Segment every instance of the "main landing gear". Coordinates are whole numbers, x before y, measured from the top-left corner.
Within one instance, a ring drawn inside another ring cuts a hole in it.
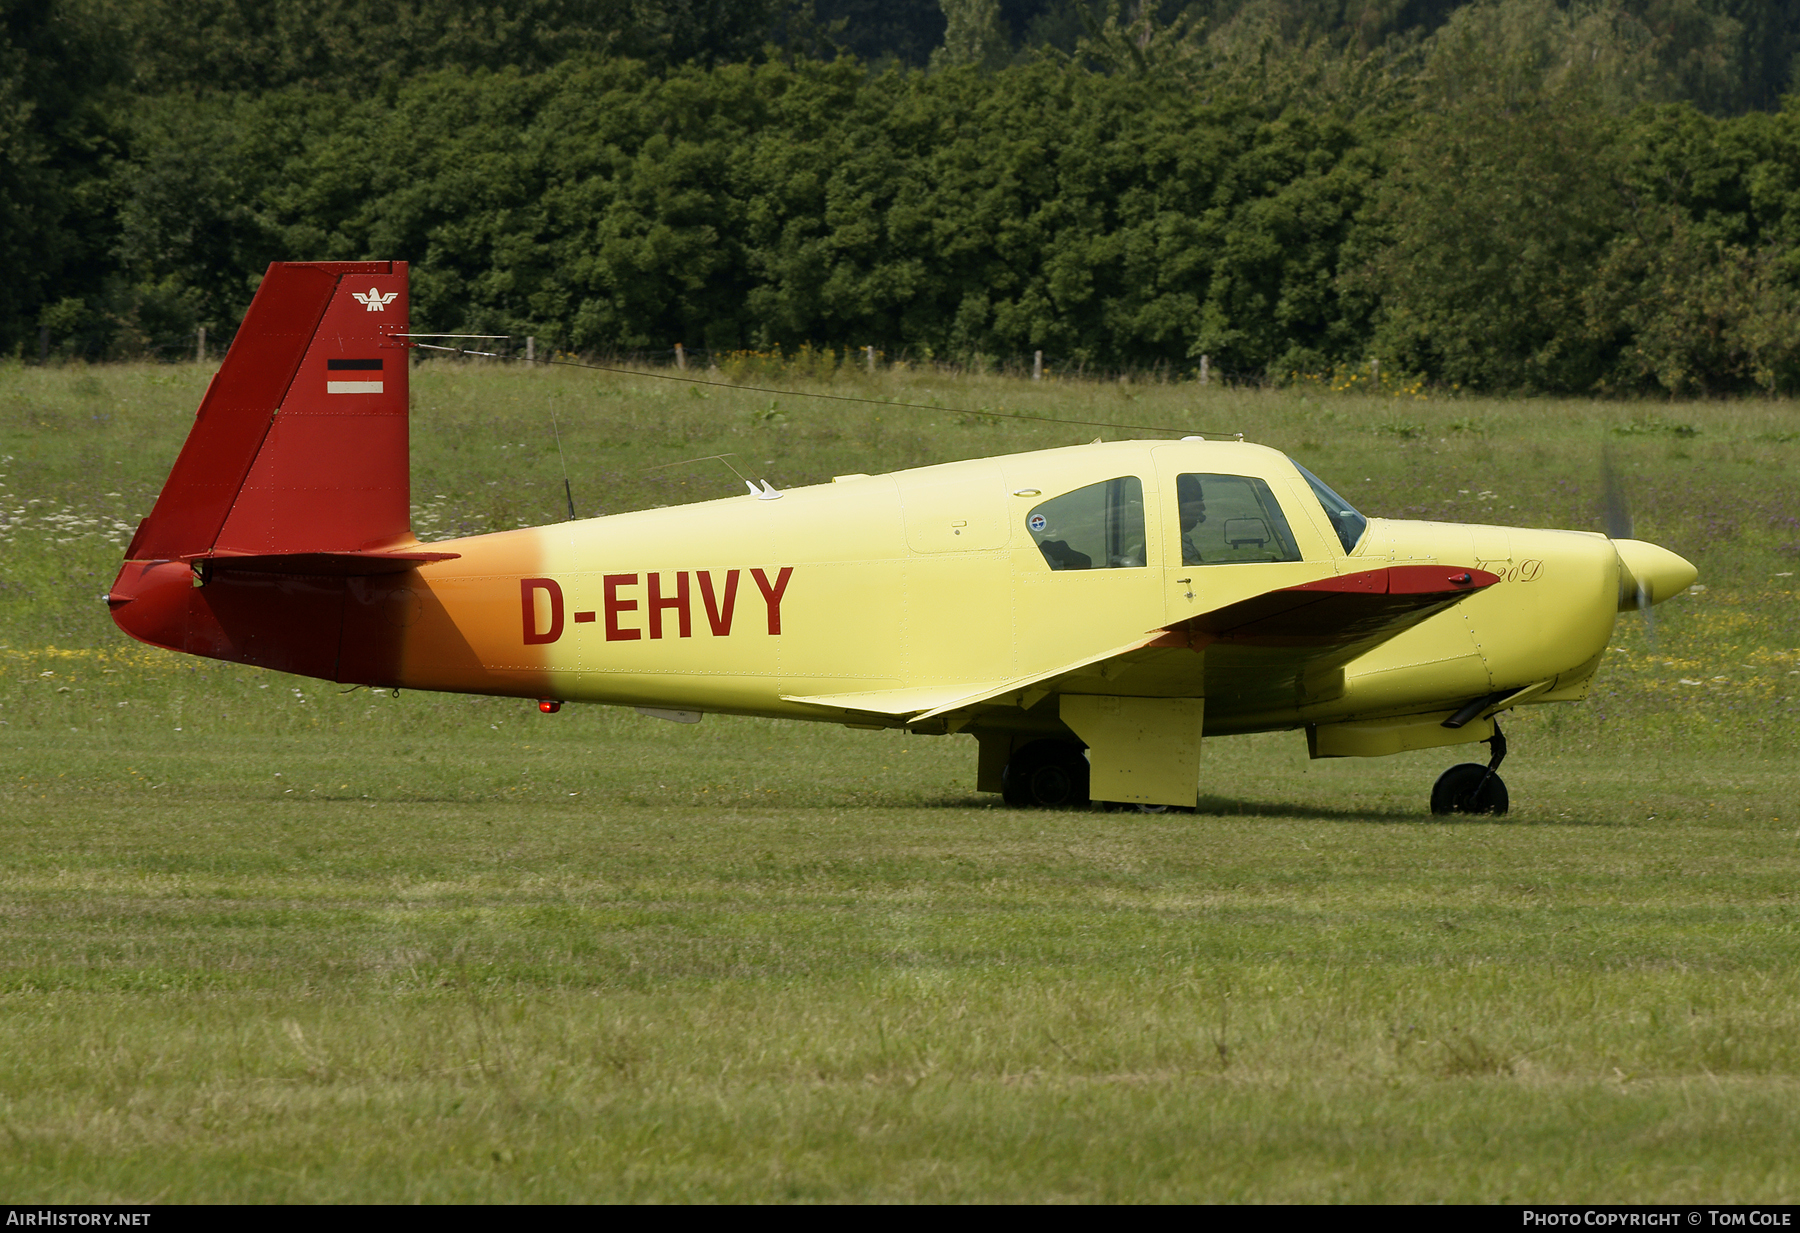
[[[1089,765],[1080,745],[1065,741],[1043,739],[1030,742],[1013,753],[1002,771],[1002,798],[1011,807],[1084,808],[1089,804]]]
[[[1472,762],[1454,766],[1438,777],[1431,794],[1430,805],[1433,815],[1468,814],[1503,815],[1509,811],[1509,797],[1505,784],[1496,773],[1508,750],[1505,738],[1496,722],[1492,737],[1486,739],[1493,753],[1486,767]]]
[[[1081,745],[1049,738],[1028,743],[1013,754],[1002,771],[1002,796],[1007,805],[1018,808],[1084,809],[1090,807],[1090,765]],[[1162,813],[1172,811],[1173,806],[1126,804],[1103,801],[1097,807],[1106,812]]]

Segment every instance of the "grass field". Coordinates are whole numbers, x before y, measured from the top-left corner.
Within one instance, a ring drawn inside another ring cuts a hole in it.
[[[1001,418],[1000,412],[1238,432],[1293,451],[1369,513],[1599,528],[1601,449],[1611,448],[1634,502],[1638,532],[1695,560],[1706,589],[1658,607],[1654,637],[1628,616],[1590,702],[1521,715],[1508,725],[1513,813],[1503,821],[1435,822],[1423,803],[1445,753],[1308,763],[1295,733],[1214,742],[1197,815],[1027,813],[973,792],[972,742],[713,717],[691,728],[588,707],[542,717],[526,702],[359,691],[152,652],[115,633],[98,598],[177,450],[209,373],[194,366],[0,370],[0,1187],[11,1201],[1062,1200],[1066,1201],[1800,1201],[1800,902],[1795,720],[1800,683],[1800,414],[1789,403],[1609,404],[1342,394],[1325,382],[1275,392],[883,372],[782,377],[810,390],[968,408],[978,417],[666,383],[647,377],[435,364],[414,374],[415,502],[428,538],[557,519],[564,511],[552,407],[582,515],[728,494],[738,483],[718,462],[648,469],[717,452],[779,484],[1130,433]]]

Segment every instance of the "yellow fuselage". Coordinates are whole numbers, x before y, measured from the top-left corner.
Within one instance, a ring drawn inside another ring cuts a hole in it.
[[[1398,562],[1480,567],[1502,581],[1359,657],[1311,701],[1261,680],[1253,661],[1216,668],[1207,682],[1207,733],[1265,730],[1453,708],[1472,696],[1542,684],[1534,702],[1579,697],[1609,639],[1618,610],[1619,568],[1611,541],[1597,534],[1375,519],[1353,551],[1344,551],[1317,500],[1282,454],[1256,445],[1192,441],[1100,444],[851,478],[761,499],[748,496],[431,544],[461,557],[421,567],[383,616],[405,630],[396,685],[649,707],[824,720],[901,714],[914,695],[923,708],[957,689],[970,693],[1047,673],[1191,616],[1265,591]],[[1262,478],[1283,506],[1302,560],[1184,566],[1171,479],[1182,471],[1226,472]],[[1054,571],[1027,532],[1024,512],[1048,495],[1127,474],[1141,479],[1148,530],[1142,567]]]

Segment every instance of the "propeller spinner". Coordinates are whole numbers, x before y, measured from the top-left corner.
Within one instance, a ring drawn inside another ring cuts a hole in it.
[[[1619,565],[1618,611],[1636,611],[1643,613],[1648,637],[1653,647],[1655,639],[1653,606],[1683,591],[1697,579],[1698,569],[1683,557],[1657,545],[1634,538],[1632,514],[1612,455],[1609,449],[1603,455],[1602,464],[1606,534],[1613,542]]]

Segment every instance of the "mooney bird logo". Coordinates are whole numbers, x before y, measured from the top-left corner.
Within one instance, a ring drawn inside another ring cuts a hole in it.
[[[353,297],[365,306],[367,311],[385,311],[386,306],[397,297],[398,292],[380,293],[378,289],[372,287],[367,293],[352,292]]]

